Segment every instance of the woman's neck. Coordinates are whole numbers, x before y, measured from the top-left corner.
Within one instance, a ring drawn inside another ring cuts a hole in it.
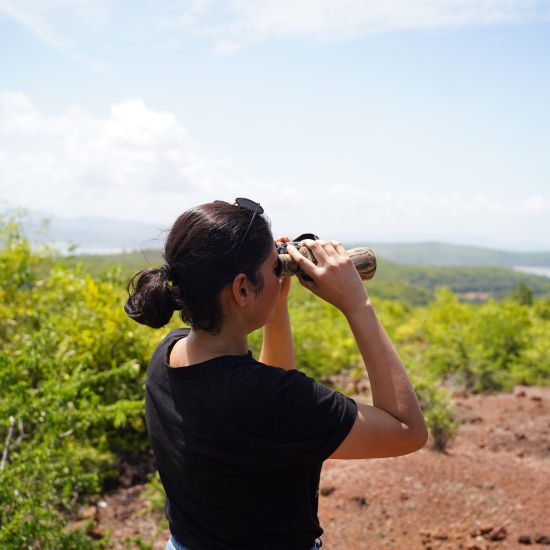
[[[228,328],[224,327],[220,333],[214,335],[204,331],[196,330],[192,329],[186,339],[188,346],[191,346],[191,349],[197,349],[216,356],[223,355],[245,355],[248,351],[248,342],[246,334],[233,332]]]
[[[228,328],[223,329],[220,333],[213,335],[204,331],[192,329],[187,337],[178,341],[172,350],[170,357],[170,365],[174,367],[186,366],[203,362],[213,358],[225,355],[245,355],[248,351],[248,343],[246,334],[235,333]]]

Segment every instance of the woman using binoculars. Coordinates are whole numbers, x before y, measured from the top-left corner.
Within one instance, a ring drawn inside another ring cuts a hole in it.
[[[239,198],[235,204],[217,201],[189,209],[176,220],[165,242],[163,268],[139,271],[130,282],[125,310],[132,319],[156,328],[166,325],[175,310],[180,310],[183,322],[191,327],[172,330],[154,351],[146,374],[145,400],[147,428],[166,496],[165,511],[172,535],[165,548],[175,550],[312,550],[320,547],[322,531],[317,516],[319,478],[324,459],[353,459],[396,456],[414,452],[425,444],[427,433],[422,413],[406,370],[374,311],[362,281],[342,245],[334,241],[303,241],[317,260],[316,265],[288,245],[288,253],[308,277],[298,276],[303,286],[339,309],[348,321],[365,364],[372,389],[373,406],[356,402],[294,369],[294,355],[287,300],[291,277],[280,277],[280,263],[270,228],[259,203]],[[248,351],[247,335],[262,326],[264,330],[262,350],[258,361]]]

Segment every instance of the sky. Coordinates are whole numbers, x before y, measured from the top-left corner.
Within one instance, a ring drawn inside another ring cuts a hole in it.
[[[232,202],[241,195],[262,203],[276,236],[312,232],[323,238],[363,243],[387,241],[440,241],[515,250],[550,250],[550,0],[134,0],[0,0],[0,212],[22,207],[50,218],[92,216],[153,223],[166,228],[188,207],[218,199]]]

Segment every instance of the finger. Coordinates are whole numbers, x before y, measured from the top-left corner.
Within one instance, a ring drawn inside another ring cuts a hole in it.
[[[304,278],[304,274],[298,274],[297,278],[302,286],[315,294],[319,293],[318,292],[318,287],[315,281],[306,279]]]
[[[290,240],[288,236],[283,236],[275,239],[274,240],[275,243],[282,242],[289,242]]]
[[[313,246],[312,245],[311,250],[317,260],[317,265],[320,267],[327,265],[334,265],[337,261],[340,255],[333,246],[332,241],[320,241],[312,241],[317,244]]]
[[[301,243],[312,251],[315,257],[319,262],[321,259],[326,260],[328,256],[325,250],[326,241],[318,240],[315,241],[311,240],[305,240]]]
[[[333,240],[329,242],[331,242],[336,252],[341,255],[342,254],[346,253],[346,250],[340,241]]]
[[[314,279],[316,272],[316,268],[314,263],[308,258],[299,253],[297,249],[291,244],[288,244],[287,250],[292,259],[298,266],[302,271]]]
[[[328,256],[335,256],[338,254],[334,245],[335,241],[326,241],[326,242],[323,247]]]

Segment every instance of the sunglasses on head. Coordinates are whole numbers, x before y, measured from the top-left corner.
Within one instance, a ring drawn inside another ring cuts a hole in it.
[[[254,213],[253,214],[246,230],[238,245],[234,254],[234,258],[237,258],[240,251],[252,225],[256,216],[263,214],[264,210],[262,206],[258,203],[250,199],[240,197],[235,199],[235,202],[238,206],[250,211]]]

